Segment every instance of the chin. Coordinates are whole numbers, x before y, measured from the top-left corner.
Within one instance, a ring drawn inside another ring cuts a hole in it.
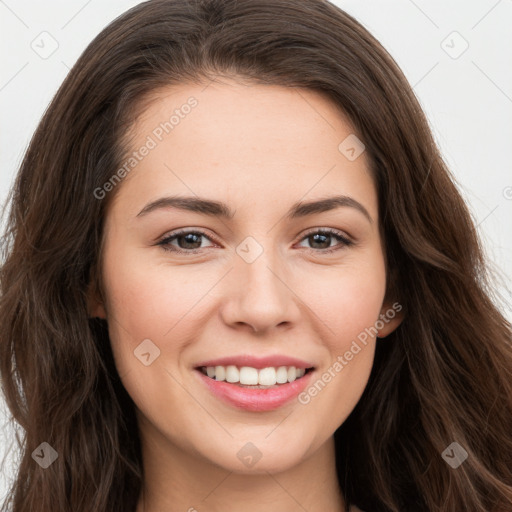
[[[271,430],[260,437],[256,436],[252,438],[248,437],[243,440],[230,440],[226,446],[222,447],[216,446],[222,449],[221,453],[217,452],[213,457],[208,457],[212,463],[234,473],[241,474],[262,474],[283,472],[295,467],[308,457],[307,449],[310,445],[303,439],[294,437],[290,434],[283,437],[276,436],[273,440],[264,438]],[[271,438],[275,432],[270,434]]]

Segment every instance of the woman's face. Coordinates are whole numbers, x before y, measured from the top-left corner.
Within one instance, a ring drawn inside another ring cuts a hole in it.
[[[376,323],[382,337],[397,327],[399,314],[380,322],[378,316],[389,312],[392,304],[384,304],[386,277],[382,242],[380,238],[377,196],[365,151],[350,125],[330,101],[309,90],[259,85],[244,85],[227,79],[221,83],[173,86],[165,89],[137,121],[131,142],[133,152],[106,218],[102,264],[105,305],[95,304],[91,314],[107,318],[114,357],[122,382],[136,405],[142,439],[156,440],[161,446],[237,472],[284,471],[309,457],[327,441],[355,407],[368,381],[374,356]],[[216,367],[217,381],[203,373],[200,366]],[[255,389],[255,382],[275,384],[269,389]],[[337,201],[314,204],[336,196],[345,196]],[[172,204],[164,198],[181,198],[182,202]],[[170,238],[179,231],[190,233]]]

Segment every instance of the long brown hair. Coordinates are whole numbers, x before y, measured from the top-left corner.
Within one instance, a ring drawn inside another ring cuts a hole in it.
[[[9,198],[10,208],[3,240],[3,263],[0,275],[0,367],[7,404],[21,431],[19,468],[4,510],[11,504],[13,512],[134,511],[143,481],[140,443],[132,403],[114,366],[105,322],[87,318],[87,288],[91,282],[101,290],[99,262],[105,212],[122,183],[101,199],[94,193],[114,175],[129,151],[126,134],[153,90],[176,83],[202,83],[222,74],[251,82],[311,89],[330,98],[348,117],[365,144],[378,192],[381,226],[386,248],[388,296],[404,307],[404,322],[388,339],[378,340],[373,371],[360,402],[335,434],[338,480],[348,504],[353,502],[366,511],[505,512],[512,504],[512,328],[495,303],[487,264],[472,219],[435,144],[424,115],[405,77],[389,54],[357,21],[330,3],[319,0],[154,0],[137,5],[106,27],[85,50],[54,97],[30,143]],[[59,457],[44,470],[31,455],[46,441]],[[455,469],[441,455],[454,441],[467,452],[467,459]]]

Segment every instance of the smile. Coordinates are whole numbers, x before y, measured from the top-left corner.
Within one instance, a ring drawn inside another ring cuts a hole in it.
[[[272,411],[292,402],[311,382],[315,373],[315,367],[310,363],[292,358],[275,356],[263,358],[256,358],[248,356],[235,357],[206,361],[194,367],[194,373],[200,380],[202,385],[220,402],[244,411],[257,412]]]

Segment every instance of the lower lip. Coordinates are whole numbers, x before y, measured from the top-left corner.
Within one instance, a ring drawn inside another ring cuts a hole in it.
[[[314,371],[310,371],[300,378],[290,383],[282,384],[277,387],[265,389],[253,389],[239,386],[223,381],[217,381],[203,374],[201,370],[196,370],[196,372],[208,388],[215,396],[236,407],[247,411],[260,412],[274,410],[284,405],[301,393],[308,384]]]

